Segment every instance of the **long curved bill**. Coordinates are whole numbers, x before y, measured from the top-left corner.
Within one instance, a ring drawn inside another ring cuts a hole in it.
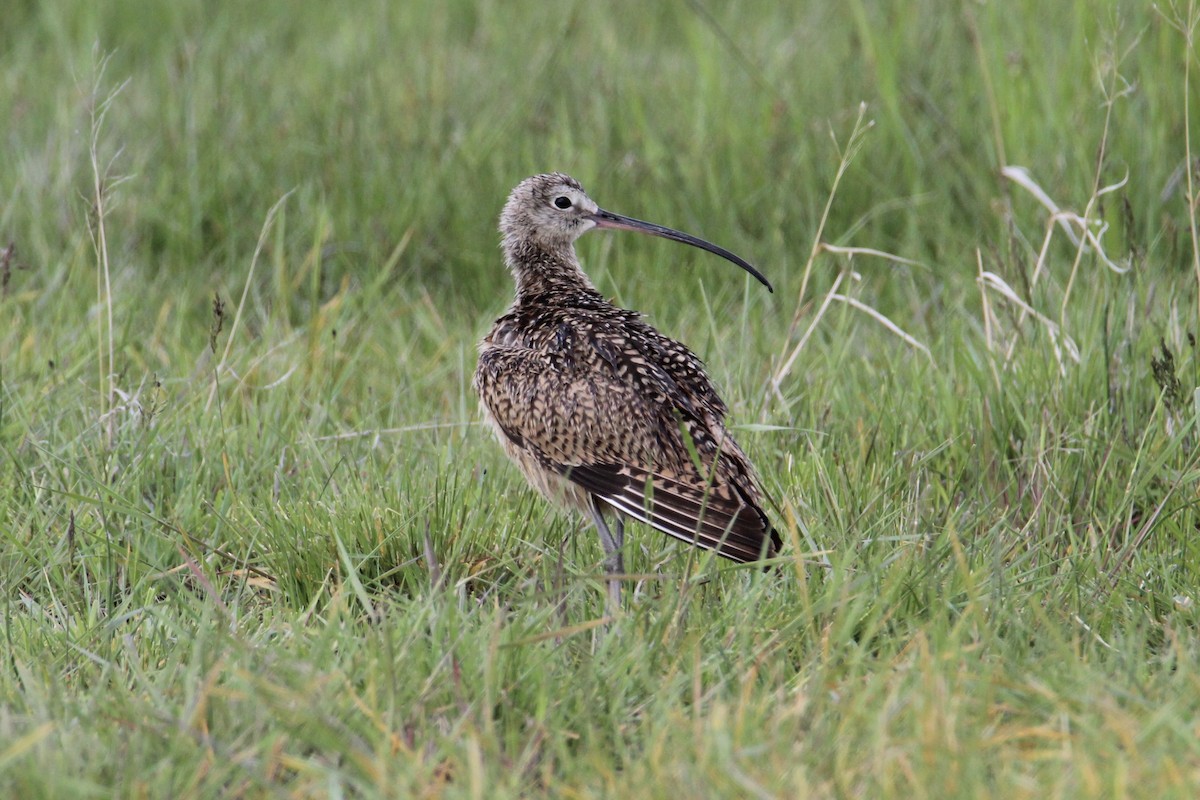
[[[750,264],[732,252],[706,241],[679,231],[655,224],[613,213],[602,209],[598,210],[590,215],[590,219],[595,223],[597,228],[604,228],[642,232],[690,245],[717,255],[737,265],[754,277],[773,293],[773,288],[770,282]]]

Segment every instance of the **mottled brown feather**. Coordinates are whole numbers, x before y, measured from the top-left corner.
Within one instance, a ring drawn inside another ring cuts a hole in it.
[[[552,500],[584,509],[590,505],[638,519],[669,535],[742,563],[774,555],[782,544],[763,509],[764,494],[747,458],[724,425],[726,409],[699,360],[686,346],[659,333],[636,313],[614,306],[597,293],[580,268],[571,244],[580,231],[566,231],[556,238],[543,221],[521,217],[523,207],[547,201],[530,182],[541,180],[548,192],[562,191],[566,176],[554,175],[532,178],[514,191],[501,222],[506,260],[518,283],[517,300],[481,343],[474,385],[485,413],[506,450],[536,488]]]

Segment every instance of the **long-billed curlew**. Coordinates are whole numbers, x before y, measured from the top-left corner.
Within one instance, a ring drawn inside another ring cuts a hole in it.
[[[639,231],[700,247],[739,265],[771,290],[769,282],[749,264],[727,250],[684,233],[599,209],[572,177],[554,172],[525,179],[511,192],[500,218],[503,254],[516,282],[516,301],[482,341],[474,383],[484,412],[508,454],[534,486],[549,500],[587,512],[597,528],[605,555],[610,606],[620,606],[620,585],[613,576],[622,572],[623,516],[630,516],[672,536],[741,563],[775,555],[782,543],[762,507],[765,496],[748,459],[723,424],[727,409],[695,354],[641,320],[641,315],[604,300],[583,271],[574,249],[575,238],[596,227]]]

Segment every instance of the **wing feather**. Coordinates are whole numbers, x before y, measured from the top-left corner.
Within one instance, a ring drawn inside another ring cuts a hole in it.
[[[580,487],[606,505],[675,538],[711,550],[734,561],[748,562],[775,555],[782,544],[761,506],[763,495],[748,460],[723,426],[724,406],[715,394],[703,403],[679,384],[708,378],[696,367],[673,377],[655,361],[632,352],[622,370],[620,357],[627,352],[614,344],[593,351],[594,359],[577,350],[567,353],[509,345],[482,348],[475,383],[487,414],[503,439],[545,469]],[[565,336],[563,341],[578,342],[581,337]],[[690,355],[682,345],[670,343]]]
[[[681,482],[661,473],[649,472],[626,466],[589,464],[570,467],[564,476],[586,489],[612,507],[677,539],[716,551],[720,555],[743,563],[774,555],[780,547],[781,541],[761,509],[734,493],[733,497],[724,496],[720,486]]]

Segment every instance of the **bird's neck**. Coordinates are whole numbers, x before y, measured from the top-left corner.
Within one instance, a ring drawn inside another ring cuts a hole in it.
[[[568,297],[577,294],[598,295],[595,287],[583,271],[572,246],[551,249],[527,240],[514,243],[504,242],[505,262],[515,277],[518,305],[524,299],[553,296]]]

